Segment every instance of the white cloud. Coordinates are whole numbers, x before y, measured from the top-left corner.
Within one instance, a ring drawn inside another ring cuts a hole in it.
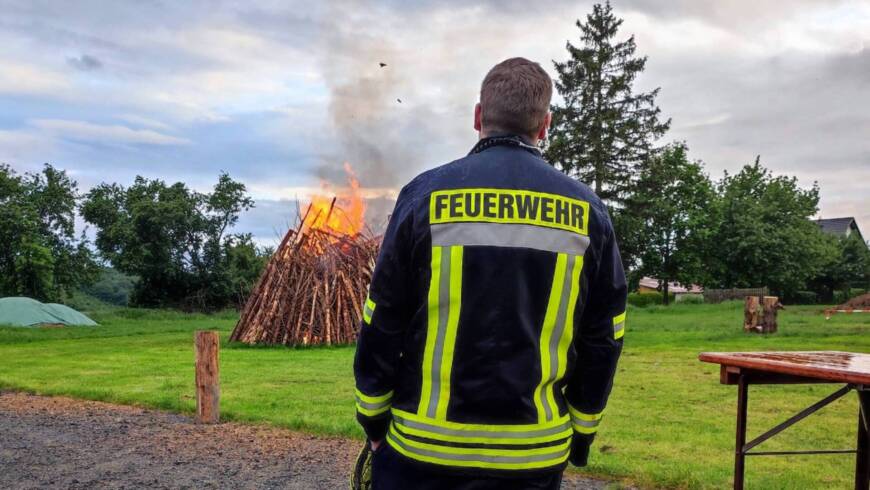
[[[173,136],[146,129],[132,129],[126,126],[118,125],[107,125],[93,124],[85,121],[52,119],[33,119],[28,122],[32,126],[66,138],[101,143],[123,143],[161,145],[185,145],[192,142],[187,139]]]
[[[45,161],[55,152],[54,143],[50,137],[31,130],[0,130],[0,163],[7,163],[15,165],[18,162],[31,159],[37,155]]]
[[[71,86],[68,80],[58,73],[48,70],[44,67],[18,62],[8,59],[0,59],[0,94],[15,94],[56,96],[67,92]]]
[[[161,130],[171,130],[172,126],[161,121],[151,118],[131,113],[127,113],[116,116],[120,119],[131,123],[138,126],[143,126]]]

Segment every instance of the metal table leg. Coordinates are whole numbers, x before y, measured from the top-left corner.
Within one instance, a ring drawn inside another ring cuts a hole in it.
[[[858,393],[860,404],[858,421],[856,462],[855,485],[855,490],[866,490],[870,489],[870,391],[866,390],[859,390]]]
[[[737,412],[736,435],[735,458],[734,483],[733,489],[738,490],[743,490],[744,486],[745,460],[745,453],[743,449],[745,445],[746,439],[747,406],[748,400],[748,382],[745,375],[740,374],[738,382],[738,393]]]

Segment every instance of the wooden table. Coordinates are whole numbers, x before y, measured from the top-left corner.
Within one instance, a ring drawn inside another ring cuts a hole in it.
[[[745,456],[800,454],[856,454],[855,489],[870,490],[870,413],[870,354],[829,351],[812,351],[808,352],[760,352],[702,353],[699,357],[700,361],[720,364],[720,383],[738,386],[734,489],[744,489]],[[859,401],[857,449],[840,450],[764,451],[749,452],[755,447],[827,405],[849,393],[853,389],[857,391]],[[802,384],[807,383],[843,384],[839,390],[802,411],[748,443],[746,439],[748,388],[750,384]]]

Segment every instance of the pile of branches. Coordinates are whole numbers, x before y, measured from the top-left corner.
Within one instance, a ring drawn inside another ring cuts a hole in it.
[[[347,344],[355,342],[360,324],[364,301],[381,242],[369,234],[340,235],[328,230],[306,227],[306,218],[310,212],[310,207],[296,229],[290,229],[273,255],[246,303],[230,339],[250,344],[317,345]],[[311,222],[318,222],[316,215]]]

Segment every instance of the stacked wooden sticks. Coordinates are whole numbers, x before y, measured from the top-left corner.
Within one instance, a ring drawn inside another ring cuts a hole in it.
[[[365,297],[381,242],[369,234],[339,235],[330,230],[309,227],[307,223],[317,223],[319,216],[314,216],[310,222],[306,221],[311,211],[310,205],[296,229],[289,230],[270,260],[245,305],[230,340],[251,344],[318,345],[345,344],[355,342],[358,331]],[[335,199],[327,212],[334,213]]]

